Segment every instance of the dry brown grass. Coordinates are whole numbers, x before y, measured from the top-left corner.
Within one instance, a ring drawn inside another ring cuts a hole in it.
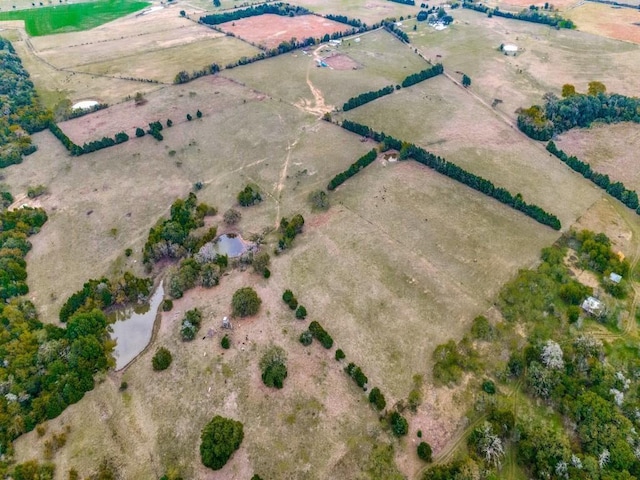
[[[574,129],[561,135],[556,141],[557,146],[569,155],[574,155],[581,160],[590,164],[597,172],[609,175],[612,180],[623,182],[627,188],[640,192],[640,174],[637,161],[637,153],[640,148],[640,132],[636,123],[621,123],[612,125],[595,125],[587,129]]]
[[[640,11],[628,8],[617,8],[608,5],[586,2],[578,7],[565,12],[565,16],[574,21],[580,30],[587,32],[612,38],[636,43],[640,43]]]

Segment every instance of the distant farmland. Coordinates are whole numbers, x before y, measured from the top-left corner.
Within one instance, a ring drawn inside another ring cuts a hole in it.
[[[25,29],[30,36],[42,36],[50,34],[85,30],[93,28],[128,14],[142,9],[148,6],[150,2],[140,1],[114,0],[105,0],[95,2],[53,6],[0,13],[0,20],[25,20]]]

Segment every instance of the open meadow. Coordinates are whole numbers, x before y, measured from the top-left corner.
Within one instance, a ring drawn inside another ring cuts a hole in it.
[[[478,102],[463,88],[455,84],[444,76],[436,77],[340,115],[360,123],[366,124],[377,131],[382,131],[399,139],[415,143],[429,151],[446,159],[515,193],[521,193],[526,201],[534,203],[559,217],[565,229],[587,208],[603,194],[599,190],[546,152],[542,146],[529,140],[509,123],[492,112],[490,107]]]
[[[391,17],[398,18],[402,16],[406,17],[410,15],[415,16],[419,11],[419,5],[413,6],[396,3],[385,0],[296,0],[289,3],[302,6],[322,15],[339,13],[347,16],[351,18],[357,18],[370,25]]]
[[[299,50],[254,64],[236,68],[224,72],[223,76],[233,79],[274,97],[297,105],[301,108],[316,112],[330,111],[334,107],[339,107],[350,98],[366,91],[377,90],[386,86],[398,84],[407,76],[427,68],[428,64],[416,54],[403,46],[401,42],[384,30],[377,30],[365,34],[343,39],[339,46],[323,45],[312,47],[305,51]],[[319,59],[325,61],[330,67],[317,67]],[[335,67],[330,66],[336,61]]]
[[[340,348],[385,392],[389,405],[407,398],[415,373],[430,381],[431,355],[437,344],[464,333],[473,317],[487,310],[501,284],[519,269],[535,263],[539,249],[556,239],[557,233],[484,196],[412,162],[392,163],[380,160],[332,194],[333,207],[325,214],[312,214],[302,208],[307,220],[304,233],[296,240],[293,250],[273,259],[273,276],[267,281],[250,272],[232,272],[213,290],[196,289],[175,303],[173,311],[163,314],[153,346],[122,374],[110,374],[87,398],[47,425],[51,433],[70,428],[67,443],[54,457],[61,473],[73,467],[84,473],[106,457],[126,477],[147,477],[174,468],[192,477],[242,479],[255,472],[269,478],[368,478],[374,462],[371,449],[388,438],[367,401],[333,358],[334,348]],[[197,467],[198,426],[216,413],[240,419],[246,426],[245,441],[225,470],[213,475]],[[319,186],[292,172],[313,166],[324,171],[308,173],[313,177],[327,177],[326,158],[304,161],[304,152],[317,150],[316,137],[346,135],[339,144],[364,148],[355,135],[347,134],[321,121],[309,127],[316,131],[300,137],[282,195],[285,215],[298,211],[309,190]],[[438,453],[460,421],[452,415],[459,408],[446,389],[438,393],[430,392],[416,414],[409,416],[412,432],[424,427],[425,437]],[[220,350],[220,319],[229,313],[229,299],[236,287],[253,284],[264,301],[257,317],[234,322],[231,351]],[[272,343],[283,346],[289,355],[289,375],[282,391],[271,392],[260,383],[256,357]],[[182,312],[197,306],[205,312],[202,333],[213,327],[217,332],[214,338],[185,343],[179,340],[178,323]],[[65,227],[58,209],[52,211],[50,223],[36,238],[30,264],[38,267],[29,271],[35,291],[45,268],[41,254],[43,245],[51,245],[56,230]],[[336,346],[329,352],[315,343],[306,349],[296,340],[309,320],[319,320],[335,339]],[[221,187],[234,178],[221,174],[200,192],[200,198],[224,208],[233,202],[234,190]],[[305,322],[298,321],[279,298],[285,288],[292,288],[311,314]],[[168,372],[151,373],[150,357],[161,344],[174,352],[174,364]],[[242,234],[262,228],[265,210],[274,212],[274,201],[268,200],[239,224]],[[18,459],[37,456],[44,444],[34,431],[17,442]],[[414,442],[410,439],[394,443],[404,475],[412,476],[420,465],[402,452]],[[134,233],[125,228],[114,240],[104,231],[103,257],[113,250],[108,242],[123,244]],[[265,185],[259,176],[278,169],[270,161],[253,170],[251,178]],[[119,169],[125,178],[134,174],[118,162],[101,162],[110,170]],[[92,201],[82,207],[95,206],[91,221],[106,214]],[[61,263],[62,249],[74,248],[56,241],[57,263]],[[121,379],[130,385],[124,394],[117,391]],[[122,192],[128,188],[121,181],[110,188]],[[82,198],[90,198],[105,193],[88,191]],[[70,279],[70,270],[53,272]],[[132,212],[129,223],[144,213]],[[393,478],[387,469],[378,478]],[[135,198],[122,198],[133,208]],[[83,418],[100,418],[87,425]],[[158,193],[147,192],[147,198],[157,198]]]
[[[455,23],[440,32],[426,23],[413,20],[403,22],[403,28],[409,36],[412,46],[417,47],[431,62],[442,62],[447,72],[460,81],[462,71],[473,80],[470,89],[497,110],[515,120],[517,108],[526,108],[533,104],[540,104],[545,93],[552,92],[559,96],[564,84],[574,84],[577,91],[586,91],[588,82],[596,80],[604,83],[609,91],[629,95],[636,95],[640,88],[640,45],[608,39],[590,33],[568,30],[556,30],[547,26],[495,17],[489,18],[485,14],[463,9],[451,10]],[[519,47],[516,56],[508,56],[498,50],[501,44],[511,44]]]

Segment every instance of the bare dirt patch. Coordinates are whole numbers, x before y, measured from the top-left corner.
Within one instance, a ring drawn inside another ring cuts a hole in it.
[[[307,15],[292,17],[285,17],[277,15],[267,14],[259,16],[247,18],[233,22],[229,22],[219,25],[224,32],[229,32],[253,44],[269,48],[277,47],[282,42],[295,38],[299,40],[310,37],[319,38],[325,35],[343,31],[347,29],[345,25],[314,15]]]
[[[327,65],[332,68],[336,70],[355,70],[361,68],[360,64],[353,59],[347,55],[338,53],[325,58],[324,60]]]

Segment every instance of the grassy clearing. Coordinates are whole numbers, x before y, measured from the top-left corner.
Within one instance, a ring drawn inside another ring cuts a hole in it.
[[[343,114],[353,121],[367,124],[378,131],[383,131],[397,138],[413,142],[438,155],[513,192],[520,192],[527,202],[534,203],[559,217],[565,229],[587,208],[603,194],[578,175],[571,172],[536,143],[528,140],[514,128],[491,113],[490,109],[479,103],[465,91],[443,76],[439,76]]]
[[[41,36],[72,31],[87,30],[147,7],[151,3],[140,1],[118,0],[104,0],[95,2],[61,5],[0,13],[0,20],[24,20],[27,33],[31,36]]]
[[[149,229],[175,198],[186,194],[198,180],[207,186],[199,195],[202,200],[219,207],[222,212],[234,204],[236,194],[250,181],[258,184],[266,194],[262,205],[242,212],[254,232],[275,224],[277,214],[289,215],[304,205],[309,190],[324,186],[328,178],[344,168],[368,149],[355,138],[337,127],[316,120],[286,104],[260,99],[240,87],[230,84],[217,87],[218,95],[188,98],[207,104],[215,113],[206,113],[202,120],[179,123],[164,131],[165,141],[159,142],[148,136],[80,158],[70,158],[51,134],[43,133],[34,136],[39,149],[27,162],[6,171],[6,180],[20,205],[29,185],[43,184],[49,187],[50,195],[37,198],[51,215],[46,229],[35,240],[28,264],[31,291],[45,321],[53,321],[62,302],[89,278],[102,275],[109,269],[138,268],[139,254]],[[156,101],[150,96],[148,105],[170,110],[183,102],[183,98],[159,93]],[[154,114],[147,122],[172,116],[166,110],[162,115]],[[137,253],[125,259],[124,250],[129,247]],[[242,142],[230,142],[229,138],[245,138]],[[110,232],[112,227],[118,231],[114,236]],[[325,142],[330,137],[336,142]]]
[[[516,117],[516,109],[540,102],[544,93],[553,92],[560,96],[563,83],[574,84],[579,91],[586,91],[588,81],[597,80],[605,83],[609,91],[634,96],[640,87],[640,46],[609,39],[583,32],[566,30],[556,30],[542,25],[497,18],[471,11],[459,9],[452,12],[456,22],[444,31],[437,31],[423,22],[412,20],[403,22],[403,27],[414,45],[433,61],[442,61],[446,70],[460,80],[461,75],[455,72],[464,72],[472,78],[471,90],[480,95],[487,103],[492,104],[495,98],[501,100],[496,109],[512,118]],[[497,50],[501,44],[516,44],[520,50],[516,57],[506,56]],[[417,23],[417,31],[412,30]]]
[[[214,63],[221,65],[237,60],[244,56],[250,57],[256,55],[260,50],[236,38],[223,36],[218,38],[206,39],[187,44],[145,52],[139,52],[106,61],[76,67],[77,70],[98,75],[108,75],[151,79],[163,82],[172,82],[179,71],[184,70],[189,72],[207,67]]]
[[[358,70],[336,70],[316,67],[316,62],[310,50],[308,55],[303,54],[300,50],[255,64],[236,68],[223,74],[277,98],[304,106],[309,105],[317,105],[318,99],[313,95],[308,82],[319,91],[319,96],[326,105],[340,106],[351,97],[370,90],[377,90],[385,86],[398,84],[408,75],[424,69],[427,64],[388,33],[381,29],[361,36],[359,44],[352,40],[344,40],[342,45],[337,48],[324,45],[315,50],[320,57],[338,54],[347,55],[358,64]]]

